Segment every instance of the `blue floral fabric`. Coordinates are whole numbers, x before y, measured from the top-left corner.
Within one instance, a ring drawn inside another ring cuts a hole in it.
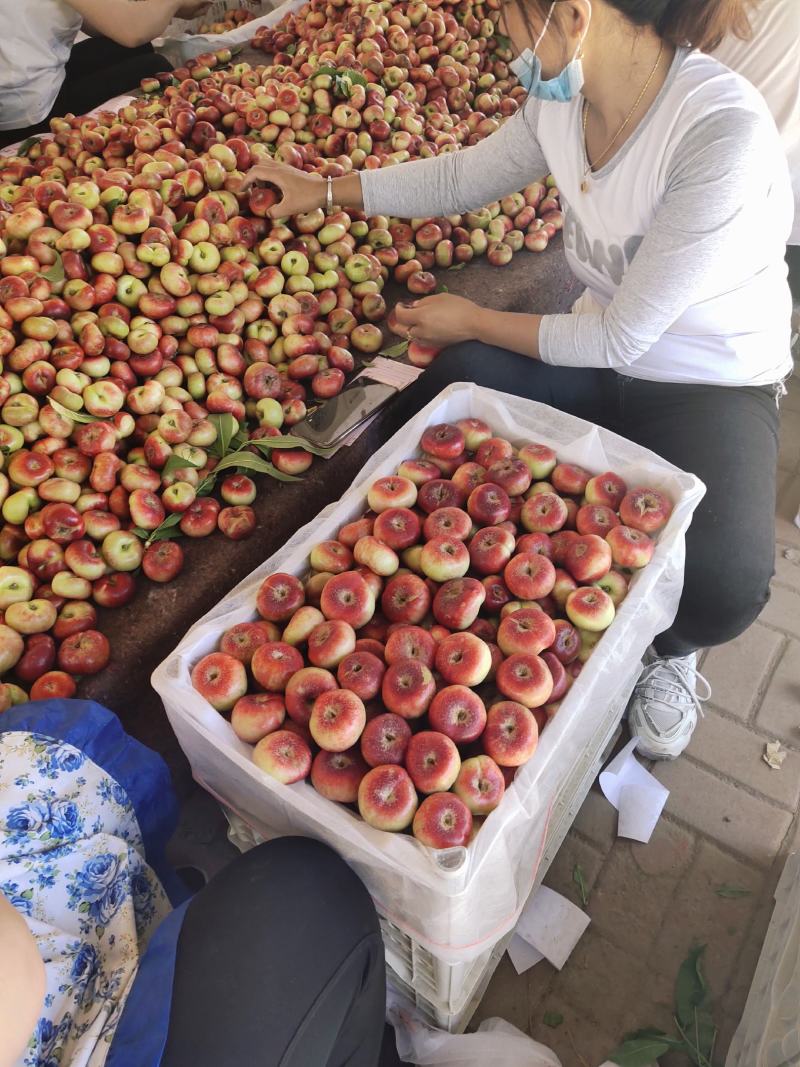
[[[147,862],[137,813],[126,790],[76,745],[28,730],[0,731],[0,891],[25,918],[46,964],[47,990],[43,1012],[30,1043],[16,1067],[99,1067],[103,1064],[126,998],[149,939],[172,907],[159,880]]]

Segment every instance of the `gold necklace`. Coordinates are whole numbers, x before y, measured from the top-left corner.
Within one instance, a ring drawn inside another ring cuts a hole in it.
[[[586,142],[586,135],[589,112],[591,105],[587,98],[584,105],[583,128],[584,147],[587,163],[581,185],[581,191],[585,193],[589,192],[590,186],[587,180],[591,171],[608,153],[631,121],[654,78],[664,51],[664,45],[662,40],[656,61],[651,72],[631,110],[615,134],[602,153],[593,162],[589,161],[588,146]]]

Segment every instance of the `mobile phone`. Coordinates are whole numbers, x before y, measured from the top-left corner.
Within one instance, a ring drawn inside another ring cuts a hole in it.
[[[389,401],[399,390],[395,387],[360,377],[336,397],[330,399],[292,428],[294,434],[305,438],[311,443],[321,447],[335,447],[350,433],[367,420]]]

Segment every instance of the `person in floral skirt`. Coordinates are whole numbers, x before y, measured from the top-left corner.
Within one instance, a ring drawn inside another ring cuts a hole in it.
[[[285,838],[262,845],[234,860],[192,898],[165,861],[164,848],[177,822],[177,806],[168,771],[161,758],[127,735],[113,713],[90,701],[56,700],[19,705],[0,718],[0,1067],[241,1067],[245,1064],[293,1067],[370,1067],[399,1060],[380,1058],[384,1035],[385,963],[377,916],[368,893],[351,869],[327,847],[309,839]]]

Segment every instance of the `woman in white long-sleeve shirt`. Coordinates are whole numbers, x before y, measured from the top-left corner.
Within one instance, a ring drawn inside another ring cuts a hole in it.
[[[774,501],[780,383],[790,371],[790,301],[784,256],[794,210],[787,165],[776,127],[761,96],[745,81],[699,50],[710,50],[729,33],[747,34],[747,0],[509,0],[502,10],[508,32],[521,58],[515,67],[530,94],[527,104],[490,139],[458,153],[335,180],[333,200],[368,212],[421,217],[473,209],[520,188],[549,169],[553,172],[565,207],[564,243],[569,265],[586,288],[570,316],[495,312],[450,294],[432,295],[397,314],[414,338],[449,348],[396,406],[399,419],[452,381],[468,379],[543,401],[610,427],[700,476],[709,489],[689,532],[684,592],[675,622],[655,641],[630,707],[630,721],[645,754],[673,758],[687,745],[698,716],[696,650],[735,638],[755,620],[768,599],[774,548]],[[318,178],[273,165],[256,168],[250,180],[270,180],[284,192],[274,217],[324,205],[325,186]]]

